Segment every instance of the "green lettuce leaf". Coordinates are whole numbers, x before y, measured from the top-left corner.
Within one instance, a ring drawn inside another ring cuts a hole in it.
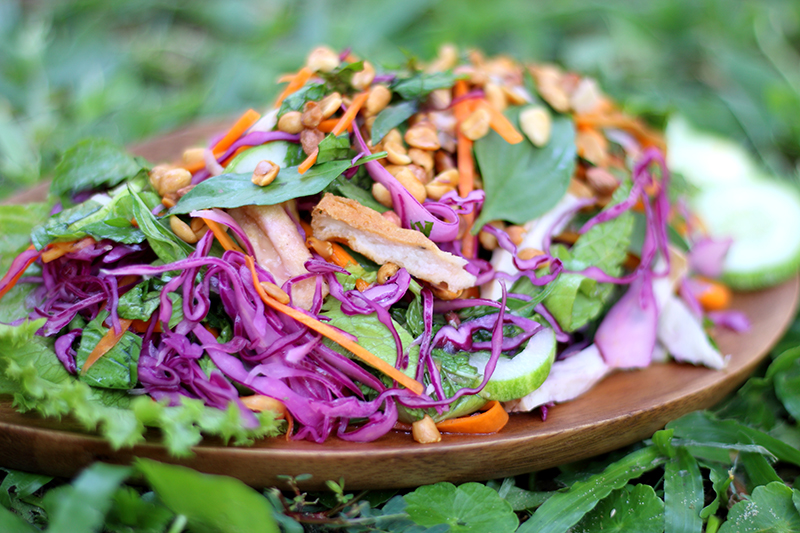
[[[128,390],[136,385],[138,376],[137,365],[142,345],[142,338],[131,331],[126,331],[114,346],[85,372],[80,374],[80,379],[92,386],[104,388]],[[76,362],[79,372],[83,368],[88,357],[103,337],[110,329],[102,325],[110,313],[104,311],[82,329],[80,346],[76,355]]]

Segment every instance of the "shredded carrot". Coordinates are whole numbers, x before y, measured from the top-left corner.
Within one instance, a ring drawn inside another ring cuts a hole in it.
[[[270,397],[258,394],[239,398],[244,406],[251,410],[261,412],[267,410],[272,411],[276,413],[276,418],[285,418],[287,422],[287,430],[285,436],[287,441],[291,440],[294,424],[292,415],[283,403]]]
[[[342,268],[346,268],[350,265],[358,265],[357,261],[339,244],[331,242],[333,252],[328,261]]]
[[[302,324],[341,345],[363,361],[396,381],[400,384],[417,394],[421,394],[424,390],[423,384],[409,377],[348,338],[338,330],[306,314],[286,305],[280,303],[268,296],[259,282],[252,256],[245,256],[246,262],[251,271],[254,285],[259,295],[266,305],[293,318]]]
[[[298,167],[298,173],[303,174],[311,168],[315,163],[317,159],[319,151],[317,147]]]
[[[370,284],[362,278],[358,278],[355,283],[355,287],[359,292],[363,292],[369,288]]]
[[[294,76],[282,93],[278,97],[274,106],[276,108],[280,107],[284,99],[301,88],[311,77],[314,73],[309,69],[303,66]]]
[[[69,253],[78,251],[91,245],[97,242],[91,237],[86,237],[82,239],[74,241],[52,243],[41,255],[43,263],[49,263]]]
[[[205,168],[206,164],[204,160],[190,164],[186,164],[182,163],[179,166],[183,168],[193,174]]]
[[[253,125],[260,119],[261,115],[252,109],[249,109],[237,120],[226,134],[216,143],[212,149],[213,154],[217,157],[221,155]]]
[[[501,430],[508,422],[509,416],[500,403],[496,401],[491,401],[482,408],[484,412],[463,417],[446,420],[435,425],[440,431],[448,433],[465,433],[486,434],[495,433]]]
[[[83,376],[93,364],[112,349],[117,344],[124,334],[130,327],[133,321],[129,319],[119,319],[121,328],[119,333],[116,333],[114,327],[110,328],[107,332],[101,339],[89,355],[81,370]]]
[[[522,142],[523,136],[503,114],[485,100],[481,100],[480,105],[490,113],[490,124],[491,128],[510,144],[516,144]]]
[[[731,290],[726,286],[718,282],[706,279],[699,280],[705,285],[703,291],[696,295],[698,301],[705,311],[717,311],[727,309],[730,305],[732,297]]]
[[[204,218],[203,220],[226,251],[227,250],[235,250],[244,253],[242,249],[237,244],[231,240],[226,231],[221,228],[216,222]]]
[[[139,227],[138,222],[135,217],[133,218],[131,218],[130,222],[133,227],[137,228]]]
[[[14,287],[30,265],[34,262],[39,258],[41,254],[33,256],[27,260],[25,265],[8,283],[0,292],[0,299]],[[31,245],[25,250],[28,251],[35,249],[34,245]],[[5,277],[2,279],[5,280]]]
[[[328,118],[330,119],[323,120],[317,127],[318,130],[325,133],[329,133],[333,131],[334,127],[338,124],[340,118]]]
[[[281,75],[277,80],[277,83],[287,83],[291,82],[295,79],[296,75],[295,73],[289,73]]]
[[[336,136],[340,134],[351,125],[357,114],[368,98],[369,93],[365,91],[357,94],[353,99],[351,104],[331,132]]]
[[[137,320],[133,320],[130,327],[131,330],[138,333],[145,333],[149,328],[153,318],[151,317],[148,321]],[[163,331],[161,322],[157,321],[153,331],[156,333],[160,333]]]

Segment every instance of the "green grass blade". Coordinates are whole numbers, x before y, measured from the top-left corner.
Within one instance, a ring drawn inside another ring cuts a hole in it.
[[[665,465],[664,491],[665,513],[665,533],[701,533],[703,524],[700,514],[704,501],[703,483],[697,460],[684,448],[678,448],[676,456]]]

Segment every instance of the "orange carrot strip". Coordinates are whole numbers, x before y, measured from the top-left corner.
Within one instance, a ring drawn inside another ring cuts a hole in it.
[[[75,241],[62,242],[52,243],[49,248],[42,253],[42,259],[43,263],[49,263],[71,252],[78,251],[91,245],[97,242],[91,237],[85,237],[85,238]]]
[[[357,114],[368,98],[369,93],[365,91],[357,94],[354,98],[350,106],[342,116],[339,121],[333,129],[331,133],[337,136],[343,132],[354,120]]]
[[[259,295],[266,305],[293,318],[302,324],[339,344],[350,351],[363,361],[417,394],[421,394],[424,390],[424,385],[409,377],[348,338],[338,330],[306,314],[286,305],[280,303],[268,296],[259,282],[252,256],[245,256],[246,262],[251,271],[254,285]]]
[[[291,82],[295,79],[296,75],[295,73],[289,73],[281,75],[277,80],[277,83],[287,83]]]
[[[509,416],[500,403],[496,401],[492,401],[484,406],[485,411],[479,414],[474,414],[469,416],[446,420],[435,425],[441,431],[449,433],[469,433],[484,434],[495,433],[501,430],[509,420]]]
[[[41,254],[38,256],[34,256],[28,259],[23,267],[9,282],[0,292],[0,300],[8,292],[14,287],[30,265],[34,262],[39,258]],[[34,245],[30,245],[26,250],[27,251],[33,250],[35,248]]]
[[[118,335],[113,327],[109,329],[89,355],[81,370],[83,376],[93,364],[112,349],[130,327],[133,321],[129,319],[121,319],[120,320],[121,329]]]
[[[338,124],[340,118],[331,118],[322,121],[317,127],[317,129],[325,133],[329,133],[332,132],[334,127]]]
[[[332,256],[328,260],[328,261],[342,268],[346,268],[350,265],[358,265],[357,261],[340,245],[336,243],[331,242],[333,252]]]
[[[285,405],[281,402],[273,398],[259,394],[252,395],[241,397],[239,399],[245,407],[253,411],[261,412],[264,411],[271,411],[275,412],[278,418],[282,418],[287,411]]]
[[[221,228],[216,222],[208,219],[203,219],[204,221],[225,250],[235,250],[244,253],[242,249],[235,243],[231,240],[226,231]]]
[[[276,108],[280,107],[284,99],[299,89],[310,79],[313,74],[311,70],[306,67],[303,67],[297,72],[282,93],[278,97],[274,106]]]
[[[490,124],[491,128],[510,144],[516,144],[522,142],[523,136],[503,114],[485,100],[481,100],[480,105],[490,113]]]
[[[178,165],[193,174],[207,167],[205,161],[199,161],[192,164],[184,164]]]
[[[153,319],[152,316],[150,320],[144,321],[136,319],[132,321],[130,329],[138,333],[145,333],[148,329]],[[161,322],[157,321],[153,331],[157,333],[161,333],[163,331]]]
[[[706,279],[700,281],[705,284],[704,290],[696,296],[697,300],[705,311],[717,311],[727,309],[730,305],[732,297],[731,290],[726,286],[720,283]]]
[[[213,154],[217,157],[223,153],[251,127],[256,122],[260,119],[261,115],[252,109],[249,109],[237,120],[226,134],[215,145],[212,149]]]
[[[303,174],[311,168],[316,162],[319,151],[317,148],[298,166],[298,173]]]

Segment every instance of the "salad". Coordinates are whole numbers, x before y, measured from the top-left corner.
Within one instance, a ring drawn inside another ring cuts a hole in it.
[[[500,431],[512,411],[546,410],[581,394],[613,370],[640,368],[669,358],[722,370],[726,360],[707,333],[714,326],[747,331],[748,318],[729,308],[731,289],[742,276],[724,277],[736,268],[724,262],[739,242],[712,234],[690,205],[698,186],[667,169],[664,137],[616,105],[592,79],[545,64],[527,64],[446,47],[428,65],[412,61],[397,70],[383,69],[352,54],[321,47],[311,52],[304,67],[278,81],[287,85],[267,112],[248,111],[205,147],[190,147],[175,161],[154,166],[105,141],[84,140],[65,152],[53,179],[49,202],[8,208],[0,215],[11,221],[3,253],[21,247],[0,283],[2,364],[17,407],[51,416],[70,415],[122,446],[141,442],[146,427],[160,427],[172,453],[183,454],[205,434],[244,444],[267,434],[321,442],[333,436],[350,441],[372,441],[395,429],[411,431],[419,442],[436,442],[443,432],[486,433]],[[794,273],[795,263],[762,279],[773,284]],[[708,201],[703,209],[716,213],[725,208]],[[758,286],[757,276],[745,276],[747,287]]]

